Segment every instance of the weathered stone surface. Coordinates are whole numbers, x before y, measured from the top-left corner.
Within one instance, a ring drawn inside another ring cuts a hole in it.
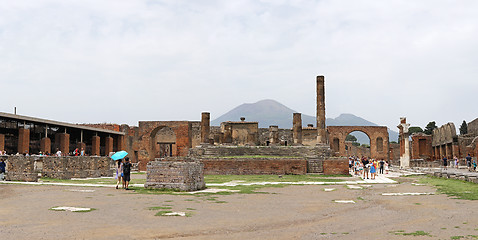
[[[202,159],[201,160],[204,164],[205,174],[220,175],[265,175],[274,174],[278,175],[289,174],[295,174],[302,175],[307,173],[307,159],[274,158],[256,158],[252,159],[248,158],[239,158],[224,158]]]
[[[150,161],[147,165],[147,177],[145,185],[145,188],[168,189],[174,189],[182,191],[195,191],[205,189],[204,172],[204,164],[198,161]]]
[[[327,158],[323,160],[323,170],[325,175],[333,175],[338,174],[345,175],[349,174],[348,158],[342,157],[343,158],[338,157],[336,158]]]

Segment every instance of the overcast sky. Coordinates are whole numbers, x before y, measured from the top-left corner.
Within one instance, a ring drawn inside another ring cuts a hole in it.
[[[316,104],[315,80],[317,75],[324,75],[326,83],[326,117],[336,117],[342,113],[351,113],[396,131],[400,116],[406,116],[410,125],[423,127],[430,121],[436,121],[439,126],[451,121],[459,126],[463,120],[470,121],[478,117],[478,0],[383,1],[333,0],[314,1],[286,0],[214,1],[126,1],[2,0],[0,6],[0,111],[11,113],[16,105],[18,114],[75,123],[109,122],[136,125],[141,120],[199,120],[202,111],[210,111],[212,120],[243,103],[252,103],[264,99],[274,99],[299,112],[315,116]]]

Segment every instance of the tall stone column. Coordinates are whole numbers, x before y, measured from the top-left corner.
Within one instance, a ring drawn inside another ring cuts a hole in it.
[[[105,138],[105,156],[109,156],[109,153],[113,152],[113,138],[109,136]]]
[[[40,151],[45,154],[48,153],[52,154],[51,153],[51,139],[47,137],[43,138],[42,137],[40,144]]]
[[[59,133],[60,139],[60,151],[64,154],[68,154],[69,152],[70,134],[65,133],[61,133],[60,135]]]
[[[298,145],[302,144],[302,124],[301,113],[293,113],[293,143]]]
[[[93,136],[92,139],[92,146],[91,155],[96,156],[100,156],[100,137],[98,136]]]
[[[316,116],[317,124],[317,129],[318,133],[317,140],[317,144],[327,144],[326,128],[325,123],[326,118],[325,117],[325,83],[324,76],[317,76],[317,118]]]
[[[2,151],[2,153],[5,149],[5,136],[4,134],[0,134],[0,151]]]
[[[402,152],[401,150],[400,163],[400,167],[403,168],[409,168],[410,166],[410,155],[409,130],[410,124],[406,124],[406,119],[407,118],[403,117],[399,120],[401,120],[400,124],[396,127],[398,127],[400,132],[399,133],[401,141],[400,142],[400,148],[403,149],[403,155]]]
[[[203,112],[201,115],[201,143],[209,143],[210,125],[210,113],[208,112]]]
[[[22,154],[26,153],[29,153],[30,135],[30,129],[20,128],[18,130],[19,134],[18,141],[18,153]]]

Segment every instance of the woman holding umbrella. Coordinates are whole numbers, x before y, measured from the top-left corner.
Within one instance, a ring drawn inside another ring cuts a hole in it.
[[[118,159],[120,160],[117,160],[116,169],[116,175],[115,179],[117,179],[117,182],[116,189],[118,189],[118,185],[123,182],[122,178],[123,174],[123,166],[122,159]]]
[[[117,182],[116,189],[118,189],[118,186],[121,181],[122,184],[123,180],[123,164],[122,159],[129,154],[125,151],[119,151],[112,155],[111,157],[114,161],[118,161],[116,165],[116,176]]]

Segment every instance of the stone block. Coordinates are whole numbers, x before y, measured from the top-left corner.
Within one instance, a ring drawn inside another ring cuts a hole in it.
[[[205,188],[204,175],[204,165],[198,161],[184,161],[180,162],[176,161],[152,161],[147,164],[147,177],[145,185],[145,188],[153,188],[160,189],[164,188],[169,189],[173,189],[183,191],[197,191]]]

